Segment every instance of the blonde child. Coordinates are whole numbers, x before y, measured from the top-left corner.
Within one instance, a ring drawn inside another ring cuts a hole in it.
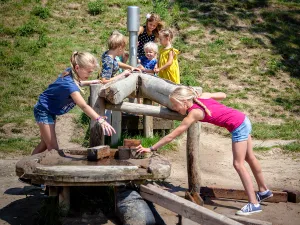
[[[150,148],[145,148],[140,145],[138,152],[149,152],[154,151],[168,143],[184,132],[194,123],[199,121],[206,122],[225,128],[231,133],[232,137],[233,166],[239,175],[248,197],[249,201],[242,209],[236,212],[237,215],[248,215],[262,211],[259,203],[273,196],[272,192],[267,189],[262,172],[261,167],[253,152],[251,134],[251,123],[245,114],[237,110],[228,107],[218,102],[226,97],[225,93],[202,93],[200,96],[194,89],[183,86],[177,88],[171,93],[169,97],[173,110],[174,110],[183,115],[187,115],[183,120],[180,125],[169,134],[160,140]],[[244,164],[246,160],[251,169],[257,183],[259,192],[255,195],[254,188],[250,176]]]
[[[81,90],[79,84],[82,81],[86,81],[92,73],[97,69],[98,65],[97,59],[92,54],[85,52],[74,52],[71,57],[71,66],[64,71],[39,97],[38,101],[34,107],[34,113],[35,119],[39,127],[41,136],[41,140],[37,147],[33,150],[32,154],[40,153],[46,150],[59,149],[55,130],[56,116],[64,114],[70,110],[77,104],[87,116],[96,121],[101,126],[103,131],[108,135],[112,135],[115,131],[113,127],[105,121],[105,118],[97,114],[85,101],[80,92]]]
[[[145,56],[142,56],[139,60],[141,65],[138,66],[138,68],[140,68],[142,72],[154,74],[154,69],[157,63],[157,58],[156,60],[158,49],[158,47],[156,43],[152,42],[149,42],[144,45]]]
[[[161,20],[159,15],[152,13],[146,15],[146,23],[145,25],[140,27],[139,29],[138,36],[138,58],[140,58],[145,55],[144,49],[144,45],[149,42],[154,42],[157,40],[158,40],[159,35],[159,31],[163,28],[163,23]]]
[[[122,34],[117,31],[114,31],[110,37],[108,41],[108,50],[102,54],[102,70],[100,74],[101,81],[105,84],[115,79],[120,76],[126,75],[130,75],[133,70],[137,70],[140,71],[140,69],[136,68],[135,68],[120,61],[118,62],[116,58],[116,56],[124,55],[123,54],[125,49],[126,43],[126,38]],[[118,72],[120,67],[126,70],[116,76],[117,72]]]
[[[169,80],[177,84],[181,83],[180,82],[179,66],[178,61],[178,56],[179,52],[177,49],[173,48],[171,42],[173,38],[173,33],[168,29],[164,29],[159,32],[159,36],[161,47],[159,48],[158,65],[154,70],[155,73],[158,73],[158,76],[165,79]]]

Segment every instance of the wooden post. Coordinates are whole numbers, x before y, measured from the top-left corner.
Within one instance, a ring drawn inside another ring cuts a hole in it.
[[[149,116],[145,116],[144,114],[143,119],[143,126],[144,136],[147,137],[153,137],[153,117]],[[144,98],[143,101],[144,104],[147,105],[152,105],[152,101],[150,99]]]
[[[186,144],[187,152],[187,162],[188,182],[189,190],[190,192],[194,191],[200,193],[201,184],[200,167],[200,159],[199,155],[200,145],[200,135],[201,125],[199,122],[192,124],[189,128],[187,132],[187,142],[186,140],[187,146]]]
[[[63,186],[62,189],[59,194],[59,204],[64,214],[67,214],[70,208],[70,187],[68,186]]]
[[[121,139],[122,127],[122,113],[119,111],[112,111],[112,115],[111,124],[115,130],[116,132],[116,134],[113,134],[111,138],[111,145],[117,145],[119,140]]]
[[[91,84],[90,87],[90,101],[89,103],[90,105],[99,115],[104,116],[105,112],[105,102],[104,98],[99,97],[99,91],[102,86],[103,85],[97,84]],[[100,145],[104,145],[104,135],[100,126],[96,124],[96,121],[92,120],[91,119],[90,126],[90,147],[98,146]]]

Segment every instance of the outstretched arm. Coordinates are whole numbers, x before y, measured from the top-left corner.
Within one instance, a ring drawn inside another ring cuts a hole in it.
[[[93,120],[97,120],[101,126],[103,131],[110,136],[114,133],[116,133],[113,127],[97,114],[85,101],[81,95],[78,91],[76,91],[70,94],[75,103],[81,108],[83,112]]]
[[[201,110],[194,109],[189,113],[187,117],[184,118],[180,125],[169,134],[164,137],[155,144],[152,146],[152,150],[156,150],[161,147],[165,145],[173,140],[187,130],[193,123],[203,119],[204,115],[203,111]],[[151,152],[151,149],[149,148],[144,148],[141,144],[138,148],[137,152]]]
[[[203,93],[202,93],[200,97],[203,98],[212,98],[218,101],[221,100],[225,99],[226,98],[226,94],[222,92],[218,92],[212,93],[205,92]]]

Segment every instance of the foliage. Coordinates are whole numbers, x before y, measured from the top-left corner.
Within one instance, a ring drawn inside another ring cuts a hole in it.
[[[94,1],[90,1],[88,4],[88,12],[92,15],[94,16],[99,14],[103,12],[104,12],[105,8],[105,4],[104,4],[103,0],[96,0]]]
[[[41,19],[45,19],[49,17],[50,16],[50,12],[49,8],[41,6],[35,6],[32,11],[32,14],[41,18]]]

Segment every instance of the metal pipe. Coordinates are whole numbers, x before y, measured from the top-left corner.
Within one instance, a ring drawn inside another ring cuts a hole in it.
[[[135,6],[128,6],[127,15],[127,29],[129,33],[129,62],[131,66],[136,67],[137,65],[137,49],[138,37],[138,33],[140,25],[139,18],[140,11],[139,7]]]

